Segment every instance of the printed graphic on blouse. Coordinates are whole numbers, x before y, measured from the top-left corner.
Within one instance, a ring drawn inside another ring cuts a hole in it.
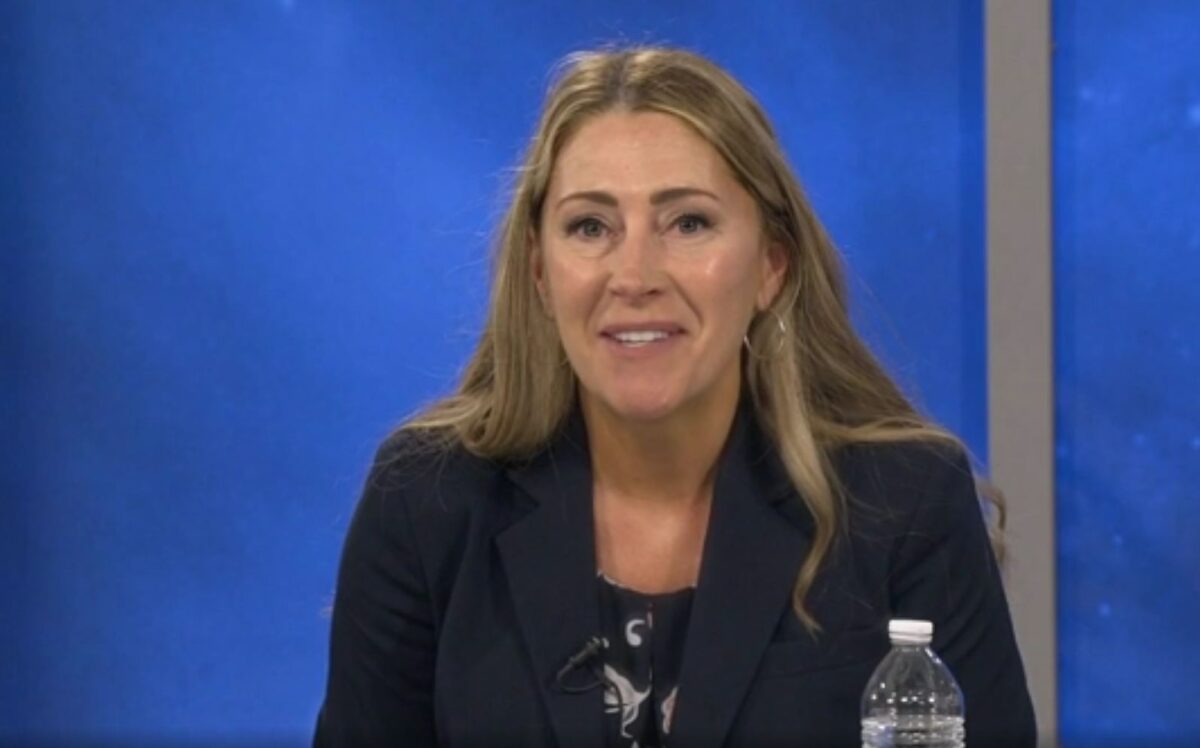
[[[679,669],[694,589],[690,587],[668,593],[646,594],[624,587],[601,572],[598,575],[603,638],[605,645],[603,673],[604,679],[604,706],[609,725],[608,745],[620,748],[660,748],[665,745],[670,732],[676,700]]]

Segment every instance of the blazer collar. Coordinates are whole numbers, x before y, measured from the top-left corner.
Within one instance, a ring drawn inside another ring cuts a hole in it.
[[[719,460],[698,583],[686,636],[671,742],[691,747],[720,746],[729,730],[761,656],[790,603],[792,587],[812,536],[812,521],[794,491],[772,445],[761,430],[749,397],[743,397]],[[537,504],[526,515],[500,533],[496,540],[509,582],[517,617],[539,678],[543,679],[541,691],[560,744],[599,748],[604,742],[603,692],[599,689],[585,694],[568,694],[552,687],[556,671],[599,629],[592,506],[592,477],[586,430],[580,410],[576,407],[557,437],[531,463],[508,470],[509,479]]]
[[[677,701],[671,733],[671,743],[698,748],[721,746],[730,728],[763,654],[782,618],[790,610],[792,589],[812,536],[812,520],[794,490],[772,444],[760,428],[750,399],[744,397],[719,464],[699,577],[685,643]]]
[[[600,634],[595,574],[594,527],[592,511],[592,479],[586,429],[577,407],[557,437],[528,464],[508,470],[509,479],[536,504],[533,509],[498,534],[496,542],[508,581],[515,611],[559,745],[601,748],[605,740],[602,690],[598,688],[585,693],[568,693],[556,687],[556,672],[592,637]],[[574,685],[589,680],[576,671],[570,683]]]

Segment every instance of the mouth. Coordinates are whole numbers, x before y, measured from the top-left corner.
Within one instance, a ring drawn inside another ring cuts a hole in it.
[[[664,331],[632,331],[612,334],[602,334],[607,338],[627,347],[636,348],[667,340],[671,337],[681,333],[672,333]]]
[[[601,336],[618,350],[629,352],[643,349],[647,350],[664,349],[670,345],[685,334],[683,329],[676,325],[658,323],[645,326],[624,326],[607,328],[601,332]]]

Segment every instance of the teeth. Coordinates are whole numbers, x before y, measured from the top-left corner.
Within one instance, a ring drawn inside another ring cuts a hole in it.
[[[669,337],[668,333],[661,331],[631,331],[612,334],[613,337],[625,344],[639,345],[644,344]]]

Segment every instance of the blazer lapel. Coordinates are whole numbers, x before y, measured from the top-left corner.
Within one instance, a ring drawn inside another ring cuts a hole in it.
[[[517,618],[528,648],[551,723],[560,745],[600,748],[604,741],[603,690],[599,687],[585,693],[568,693],[554,687],[556,672],[592,637],[600,634],[595,574],[594,527],[592,512],[592,480],[586,434],[581,415],[576,410],[559,437],[528,465],[508,471],[510,479],[538,504],[535,509],[497,535],[496,542],[509,583]],[[591,677],[586,671],[572,673],[571,684],[587,683]]]
[[[758,428],[753,409],[747,398],[741,405],[718,468],[700,572],[685,643],[677,701],[669,742],[693,748],[720,746],[731,727],[740,704],[754,676],[759,661],[791,599],[792,588],[811,539],[811,517],[801,507],[777,457]],[[785,501],[796,502],[797,507],[778,506]]]

